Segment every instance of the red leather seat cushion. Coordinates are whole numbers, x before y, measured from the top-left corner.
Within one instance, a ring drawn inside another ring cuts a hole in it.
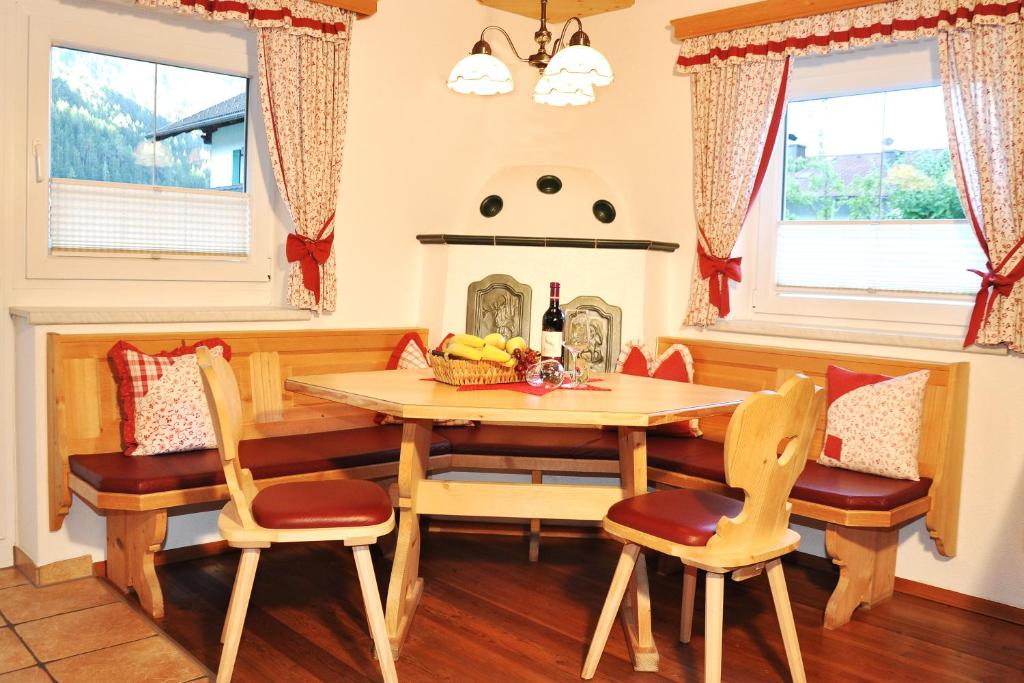
[[[688,546],[704,546],[715,533],[718,521],[724,516],[734,518],[741,510],[744,503],[729,497],[705,491],[679,489],[659,491],[623,500],[613,505],[606,515],[612,521],[651,535]]]
[[[253,500],[251,510],[254,518],[261,527],[276,529],[326,528],[369,526],[386,522],[392,514],[391,500],[380,486],[373,482],[358,480],[328,480],[285,483],[271,486],[259,492]]]
[[[481,424],[474,427],[460,428],[440,428],[435,431],[451,443],[453,454],[541,456],[586,459],[618,459],[618,442],[617,432],[598,429],[588,429]]]
[[[251,470],[255,479],[293,475],[389,462],[397,462],[400,450],[402,425],[370,427],[348,430],[247,440],[240,443],[240,457],[243,465]],[[70,457],[70,471],[99,491],[139,494],[200,487],[225,483],[217,450],[210,449],[162,455],[135,457],[124,456],[121,452],[93,455],[75,455]],[[431,447],[431,456],[449,453],[449,443],[435,434]]]
[[[793,488],[791,498],[849,510],[887,511],[926,496],[933,480],[925,478],[915,481],[895,479],[824,466],[809,460]],[[676,439],[657,437],[648,437],[648,462],[653,467],[725,483],[723,448],[722,444],[702,439]]]

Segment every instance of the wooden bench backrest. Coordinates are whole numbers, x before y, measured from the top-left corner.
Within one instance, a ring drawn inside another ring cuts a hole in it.
[[[942,363],[731,343],[670,337],[661,337],[658,341],[658,353],[675,343],[687,345],[693,357],[695,381],[702,384],[748,390],[775,389],[796,371],[807,375],[824,387],[828,365],[837,365],[853,371],[897,376],[924,369],[929,370],[918,459],[921,476],[932,478],[932,510],[928,516],[928,526],[943,551],[955,548],[955,532],[959,506],[969,368],[969,363]],[[701,418],[701,427],[707,438],[723,441],[728,417]],[[823,412],[809,458],[816,459],[821,450],[826,419]],[[938,538],[937,533],[944,533],[946,538]]]
[[[58,529],[72,502],[68,482],[68,456],[122,451],[121,413],[117,397],[117,385],[107,354],[116,341],[125,340],[147,353],[155,353],[212,337],[223,339],[232,349],[231,363],[243,398],[243,439],[353,428],[372,424],[373,412],[285,391],[283,384],[288,376],[384,369],[395,345],[404,334],[415,330],[426,343],[428,331],[418,328],[289,331],[156,333],[150,334],[48,335],[48,410],[50,509],[51,529]]]

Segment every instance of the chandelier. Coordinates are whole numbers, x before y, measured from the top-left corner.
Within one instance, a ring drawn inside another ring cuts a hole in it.
[[[590,46],[590,39],[584,31],[579,17],[572,17],[564,23],[560,37],[551,44],[552,35],[547,28],[547,0],[541,0],[540,29],[533,34],[539,50],[528,57],[520,56],[509,34],[499,26],[489,26],[483,29],[470,54],[458,61],[452,70],[447,83],[449,89],[459,94],[493,95],[507,93],[513,91],[513,78],[508,66],[492,55],[491,45],[483,38],[488,31],[495,30],[504,36],[516,58],[539,69],[541,75],[534,88],[533,98],[535,102],[555,106],[576,106],[588,104],[595,100],[594,87],[606,86],[612,82],[613,76],[610,64],[600,52]],[[578,28],[565,45],[565,36],[569,27],[574,21]],[[550,54],[547,49],[550,43],[552,48]]]

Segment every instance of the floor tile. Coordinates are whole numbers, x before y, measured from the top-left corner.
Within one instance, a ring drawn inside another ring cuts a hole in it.
[[[6,674],[0,675],[0,683],[51,683],[52,679],[39,665],[34,667],[23,669]]]
[[[117,596],[98,579],[88,578],[39,588],[29,585],[25,585],[0,591],[0,610],[8,621],[15,624],[118,601]]]
[[[27,584],[28,581],[21,572],[13,567],[0,569],[0,590],[16,586]]]
[[[157,633],[147,620],[125,603],[119,602],[32,621],[16,626],[17,632],[39,660],[47,662],[141,639]]]
[[[9,627],[0,629],[0,674],[31,666],[36,663],[34,658],[21,642],[15,633]]]
[[[111,681],[189,681],[208,673],[198,663],[165,638],[155,636],[149,638],[88,653],[50,663],[47,667],[52,676],[61,683],[107,683]]]

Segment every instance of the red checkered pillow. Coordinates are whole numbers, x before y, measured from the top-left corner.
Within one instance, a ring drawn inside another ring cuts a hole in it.
[[[615,372],[637,376],[649,377],[653,359],[651,354],[640,340],[631,340],[624,344],[616,361]]]
[[[418,333],[409,332],[401,338],[396,345],[386,366],[385,370],[406,369],[425,369],[429,367],[429,356],[426,352],[426,348]],[[434,425],[439,426],[472,426],[474,422],[465,420],[435,420]],[[379,413],[375,419],[378,424],[402,424],[402,419],[394,416]],[[442,346],[453,334],[448,334],[442,342]]]
[[[897,377],[875,374],[858,373],[830,365],[827,370],[827,425],[823,450],[818,460],[819,464],[900,479],[919,480],[917,457],[920,443],[920,430],[929,371],[924,370]]]
[[[666,349],[656,360],[642,342],[634,340],[624,344],[616,363],[616,372],[630,375],[683,382],[693,382],[693,361],[689,350],[683,344],[675,344]],[[648,431],[653,434],[689,438],[702,436],[697,418],[686,421],[673,423],[656,427]]]
[[[429,359],[424,345],[419,335],[413,331],[403,336],[396,345],[386,366],[386,370],[403,369],[425,369],[429,367]]]
[[[662,353],[654,362],[651,367],[651,374],[652,378],[692,383],[694,374],[692,356],[687,347],[681,344],[673,344]],[[697,417],[689,420],[662,425],[654,429],[655,433],[664,435],[688,438],[701,437],[703,434],[699,427],[699,422]]]
[[[118,341],[108,353],[118,382],[118,395],[122,413],[122,432],[125,454],[140,456],[216,447],[216,439],[201,380],[194,349],[204,345],[214,354],[230,360],[230,347],[220,339],[208,339],[190,345],[152,355],[144,353],[128,342]]]

